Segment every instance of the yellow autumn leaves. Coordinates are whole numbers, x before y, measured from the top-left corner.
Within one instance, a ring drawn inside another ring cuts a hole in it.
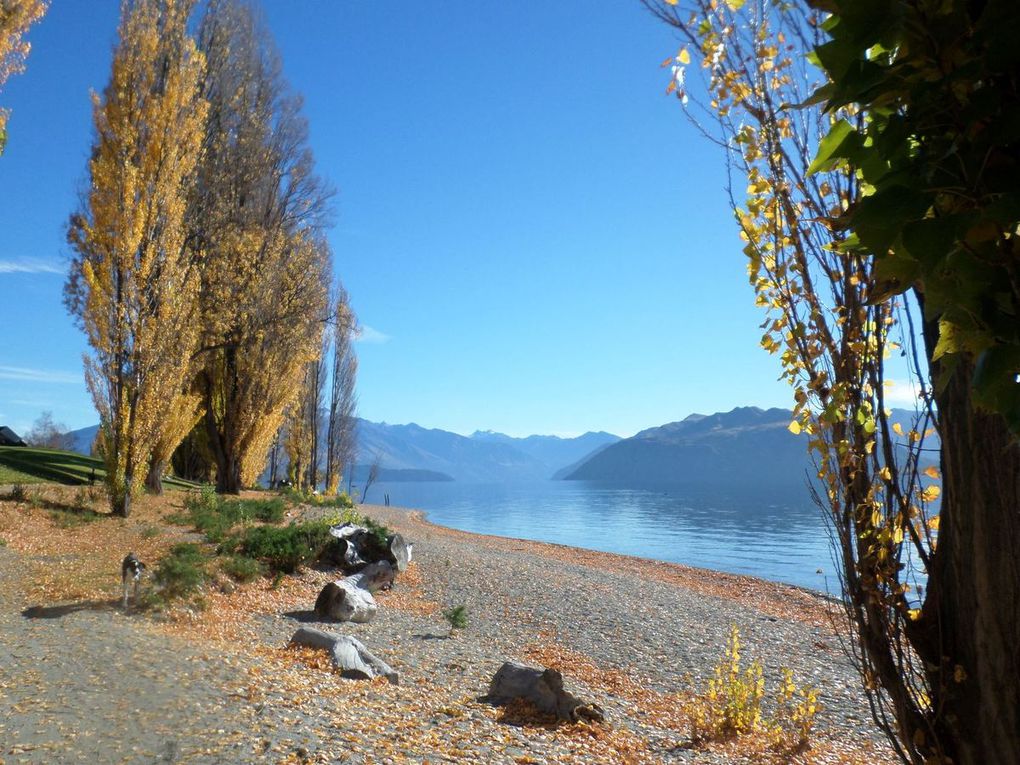
[[[169,423],[183,409],[197,336],[198,276],[185,245],[188,190],[200,152],[206,105],[199,89],[204,60],[186,30],[191,4],[188,0],[136,0],[121,20],[109,86],[94,99],[93,119],[98,140],[89,163],[91,182],[84,209],[72,217],[68,237],[76,253],[67,284],[68,304],[85,331],[93,351],[85,358],[86,382],[102,420],[101,439],[114,511],[126,515]]]
[[[47,9],[46,0],[1,0],[0,5],[0,91],[11,75],[22,72],[31,48],[30,43],[23,38],[30,27],[41,19]],[[2,154],[6,140],[6,126],[9,116],[9,111],[0,106],[0,154]]]

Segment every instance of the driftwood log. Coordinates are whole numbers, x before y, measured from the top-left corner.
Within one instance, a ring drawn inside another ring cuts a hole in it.
[[[337,540],[330,552],[331,560],[346,573],[356,573],[368,565],[380,561],[387,561],[399,572],[404,572],[411,559],[413,545],[406,542],[400,533],[390,534],[384,545],[368,528],[347,522],[330,528],[330,534]]]
[[[395,533],[389,537],[388,542],[389,555],[388,560],[395,567],[397,571],[401,573],[405,571],[412,557],[413,544],[406,542],[400,533]]]
[[[605,718],[603,709],[594,703],[585,703],[564,689],[562,675],[558,670],[532,667],[513,662],[504,662],[491,681],[487,701],[495,705],[502,705],[518,698],[525,698],[541,711],[553,714],[560,720],[575,722],[581,719],[603,722]]]
[[[364,623],[371,621],[377,613],[377,605],[373,596],[378,590],[391,587],[395,576],[394,567],[387,561],[378,561],[368,565],[359,572],[340,580],[327,583],[319,593],[314,609],[319,618]]]
[[[333,634],[313,628],[301,627],[292,636],[290,644],[328,650],[331,654],[333,664],[340,672],[341,676],[350,679],[372,679],[379,676],[385,677],[393,684],[399,684],[399,674],[383,661],[374,655],[359,641],[353,637]]]

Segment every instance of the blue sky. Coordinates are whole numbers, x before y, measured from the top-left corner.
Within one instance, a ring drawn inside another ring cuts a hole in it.
[[[788,406],[790,389],[777,381],[778,363],[758,347],[764,315],[756,308],[725,196],[722,157],[688,126],[676,99],[664,95],[668,72],[658,65],[679,47],[672,33],[633,2],[397,3],[267,0],[264,8],[292,85],[304,94],[319,171],[336,186],[335,271],[344,280],[366,332],[360,346],[360,414],[369,419],[455,430],[495,429],[515,435],[605,430],[625,435],[697,412],[709,413],[741,405]],[[63,228],[82,185],[91,138],[89,91],[105,86],[117,20],[118,0],[57,1],[33,34],[27,72],[9,80],[0,102],[12,110],[7,151],[0,159],[0,281],[5,303],[0,325],[0,423],[25,430],[44,408],[74,429],[98,421],[80,376],[84,340],[63,309],[61,293],[68,255]]]

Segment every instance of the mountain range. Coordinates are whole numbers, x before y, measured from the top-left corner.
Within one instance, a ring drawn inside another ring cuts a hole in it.
[[[561,476],[564,480],[596,480],[638,485],[672,483],[697,484],[711,483],[778,484],[802,483],[811,465],[805,439],[795,437],[788,429],[791,419],[791,411],[777,408],[763,410],[756,407],[741,407],[728,412],[709,415],[693,414],[683,420],[648,429],[601,450]]]
[[[482,431],[466,436],[438,429],[426,429],[416,424],[396,425],[358,420],[358,463],[367,464],[378,458],[382,467],[393,469],[425,469],[448,475],[458,481],[471,482],[494,482],[549,479],[560,469],[581,459],[600,447],[620,440],[618,436],[602,432],[590,432],[575,438],[562,438],[554,436],[533,436],[517,438],[489,431]]]
[[[362,479],[371,463],[379,461],[381,481],[457,481],[471,483],[545,480],[550,479],[601,481],[621,485],[642,486],[672,484],[711,486],[741,484],[752,486],[802,485],[814,473],[805,437],[790,433],[791,411],[779,408],[738,407],[728,412],[707,415],[693,414],[684,419],[641,431],[626,440],[605,432],[590,432],[574,438],[537,435],[520,438],[485,430],[465,436],[439,429],[428,429],[415,424],[395,425],[359,419],[356,479]],[[98,426],[70,432],[77,452],[88,453]],[[893,418],[909,429],[912,412],[894,409]]]
[[[608,445],[556,476],[565,480],[595,480],[634,486],[681,484],[692,486],[802,486],[815,472],[806,437],[790,433],[791,411],[779,408],[738,407],[728,412],[709,415],[693,414],[682,420],[642,431],[632,437]],[[890,420],[901,424],[905,432],[910,430],[914,415],[911,410],[893,409]],[[937,449],[921,455],[921,468],[933,463]],[[928,446],[937,446],[937,439],[932,438]]]
[[[484,482],[549,479],[560,469],[577,462],[597,449],[620,440],[617,435],[590,432],[575,438],[537,435],[519,438],[489,431],[479,432],[466,436],[438,429],[426,429],[416,424],[394,425],[358,419],[358,446],[356,479],[367,472],[367,466],[378,459],[381,469],[379,481],[410,480]],[[91,426],[66,434],[72,438],[74,451],[88,455],[99,426]]]

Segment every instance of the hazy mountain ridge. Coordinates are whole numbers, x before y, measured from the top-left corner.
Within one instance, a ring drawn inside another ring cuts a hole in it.
[[[791,411],[779,408],[738,407],[728,412],[709,415],[692,414],[683,420],[647,429],[599,451],[562,476],[566,480],[594,480],[636,485],[653,485],[675,483],[702,485],[738,482],[749,486],[804,485],[815,473],[806,437],[793,435],[788,428],[792,418]],[[908,428],[914,414],[906,410],[893,410],[892,419]],[[922,465],[932,461],[924,458]]]
[[[619,436],[602,431],[590,431],[579,436],[571,438],[545,435],[533,435],[525,437],[512,437],[495,431],[477,431],[469,437],[477,441],[505,444],[527,454],[543,463],[546,473],[544,478],[552,478],[566,467],[576,464],[604,447],[622,440]]]

